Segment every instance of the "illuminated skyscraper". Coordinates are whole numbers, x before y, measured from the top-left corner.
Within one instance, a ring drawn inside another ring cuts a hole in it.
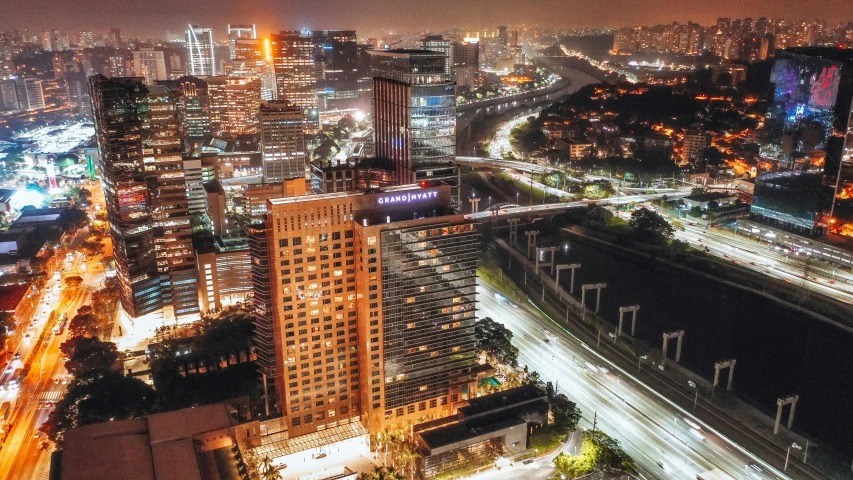
[[[164,53],[163,51],[158,51],[152,48],[141,48],[133,53],[134,70],[137,76],[141,76],[145,78],[147,84],[152,84],[157,81],[167,80],[168,76],[166,68]]]
[[[261,103],[261,81],[257,79],[216,77],[206,79],[210,101],[211,126],[213,133],[235,135],[258,132],[258,109]]]
[[[346,425],[347,431],[359,431],[364,424],[370,433],[425,417],[438,418],[449,416],[460,403],[476,395],[476,351],[474,334],[476,266],[479,246],[477,228],[451,209],[450,187],[409,185],[368,192],[343,192],[270,199],[264,227],[249,229],[255,291],[258,356],[263,374],[274,377],[281,409],[292,437]]]
[[[195,25],[190,25],[186,32],[186,44],[188,52],[188,62],[189,66],[187,74],[197,76],[211,76],[216,75],[215,46],[213,38],[213,33],[211,28],[201,28]]]
[[[304,134],[304,116],[303,109],[288,102],[264,102],[260,107],[259,113],[260,129],[260,145],[264,160],[263,167],[263,178],[265,183],[279,182],[294,177],[306,177],[306,154]]]
[[[850,66],[845,67],[844,63],[827,55],[834,54],[833,49],[798,49],[794,51],[780,52],[776,58],[771,78],[775,86],[774,99],[765,119],[761,155],[777,162],[783,166],[790,167],[797,163],[808,162],[810,157],[818,151],[825,152],[838,108],[839,124],[846,124],[853,89],[848,87],[839,92],[843,69],[851,70]],[[838,157],[830,151],[830,156]]]
[[[235,25],[229,24],[228,27],[229,51],[229,58],[233,60],[237,58],[237,40],[241,39],[248,40],[257,39],[256,28],[254,24],[250,25]]]
[[[278,34],[270,35],[271,51],[277,86],[277,100],[286,100],[305,109],[317,107],[314,50],[314,45],[311,37],[296,31],[283,31]]]
[[[478,76],[479,66],[479,43],[477,38],[470,38],[461,43],[452,43],[452,56],[453,64],[451,68],[451,80],[459,87],[475,88]]]
[[[396,172],[396,184],[401,185],[432,180],[441,180],[453,185],[457,183],[457,169],[455,165],[456,103],[454,84],[448,78],[445,72],[445,57],[442,53],[420,50],[372,50],[373,70],[373,108],[375,131],[376,157],[393,161]]]
[[[4,80],[0,81],[0,100],[2,100],[2,107],[8,111],[33,110],[43,109],[46,107],[44,97],[41,80],[33,78],[18,78],[16,79]]]
[[[344,110],[358,107],[357,103],[359,95],[358,88],[358,50],[356,32],[351,30],[324,30],[312,32],[313,41],[315,50],[315,67],[318,96],[318,101],[322,110]]]
[[[107,211],[116,262],[122,306],[129,315],[136,317],[166,308],[165,317],[173,316],[179,321],[196,319],[199,312],[186,185],[182,164],[182,132],[178,93],[160,85],[145,85],[142,78],[125,78],[109,79],[101,75],[89,77],[89,89],[92,99]]]
[[[425,50],[443,53],[445,60],[445,74],[448,80],[451,78],[451,69],[454,64],[453,53],[453,49],[450,40],[444,39],[442,35],[426,35],[420,38],[420,49]]]

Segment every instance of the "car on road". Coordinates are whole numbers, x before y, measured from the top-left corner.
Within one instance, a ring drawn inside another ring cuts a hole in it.
[[[702,441],[705,441],[705,436],[701,434],[697,429],[692,428],[688,431],[692,436]]]

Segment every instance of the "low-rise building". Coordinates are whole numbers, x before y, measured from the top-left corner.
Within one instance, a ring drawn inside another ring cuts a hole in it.
[[[259,421],[248,419],[248,397],[232,401],[149,415],[142,418],[112,421],[74,428],[65,432],[64,448],[51,462],[51,477],[63,480],[213,480],[223,478],[242,478],[241,470],[245,471],[239,451],[260,446],[261,430]]]
[[[708,192],[704,193],[692,195],[682,198],[683,203],[690,208],[694,208],[698,207],[702,210],[708,210],[711,202],[716,202],[716,207],[734,205],[738,199],[738,195],[722,192]]]
[[[547,394],[532,383],[520,387],[468,400],[467,405],[460,407],[455,415],[415,426],[414,430],[424,459],[422,473],[424,478],[431,479],[451,470],[461,467],[464,463],[496,455],[508,455],[517,454],[527,449],[528,432],[531,427],[537,427],[548,423],[549,409]]]
[[[208,236],[194,240],[194,246],[196,253],[196,263],[198,274],[198,290],[200,308],[203,313],[221,310],[225,307],[244,302],[248,294],[252,291],[251,268],[248,241],[247,237],[230,237]]]

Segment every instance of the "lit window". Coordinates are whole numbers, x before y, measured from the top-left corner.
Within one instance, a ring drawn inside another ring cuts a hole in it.
[[[411,303],[415,302],[415,297],[409,297],[406,299],[406,303]]]
[[[428,386],[420,386],[419,389],[419,391],[426,391],[428,388]]]
[[[427,350],[428,347],[426,345],[418,347],[418,351],[423,351]]]
[[[375,245],[376,243],[376,237],[374,236],[372,236],[367,238],[367,245]]]
[[[407,324],[407,328],[412,329],[410,328],[415,328],[416,324],[415,322],[412,322]]]
[[[452,351],[455,352],[462,350],[460,346],[456,346],[452,348]]]

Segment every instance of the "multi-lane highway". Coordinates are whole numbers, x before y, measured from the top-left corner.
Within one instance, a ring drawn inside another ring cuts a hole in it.
[[[568,395],[583,411],[582,427],[591,429],[593,416],[596,420],[596,426],[620,441],[625,451],[634,458],[644,478],[695,480],[698,473],[718,468],[734,478],[761,479],[788,478],[738,445],[730,441],[685,411],[641,383],[632,374],[613,365],[562,327],[538,312],[533,305],[517,304],[504,298],[492,287],[482,283],[478,287],[479,317],[490,317],[502,323],[514,333],[513,344],[520,349],[520,362],[539,372],[543,380],[558,383],[560,392]]]
[[[794,285],[804,287],[809,290],[848,304],[853,305],[853,276],[847,271],[801,255],[793,254],[768,243],[762,243],[750,238],[737,235],[730,231],[696,224],[688,219],[677,219],[664,212],[664,216],[670,221],[679,220],[684,226],[684,230],[675,230],[675,239],[686,242],[693,247],[745,268]],[[619,217],[628,220],[631,212],[618,212]]]
[[[70,378],[64,368],[59,347],[67,339],[67,328],[60,334],[54,334],[53,327],[45,326],[45,320],[52,310],[72,318],[79,307],[88,303],[91,291],[103,282],[104,272],[100,256],[93,256],[88,259],[81,253],[72,253],[61,261],[59,268],[64,270],[67,276],[79,275],[84,280],[80,287],[72,289],[61,286],[62,279],[52,278],[45,288],[44,299],[33,318],[37,326],[32,329],[31,338],[37,339],[43,328],[47,328],[45,341],[41,348],[32,355],[30,350],[26,350],[27,344],[36,341],[25,339],[22,345],[26,351],[18,362],[28,361],[32,368],[17,389],[5,389],[2,401],[12,402],[11,429],[0,451],[0,478],[42,478],[49,466],[49,452],[51,448],[45,437],[38,434],[38,429],[46,420],[53,406],[61,397]],[[9,379],[3,376],[7,385]]]

